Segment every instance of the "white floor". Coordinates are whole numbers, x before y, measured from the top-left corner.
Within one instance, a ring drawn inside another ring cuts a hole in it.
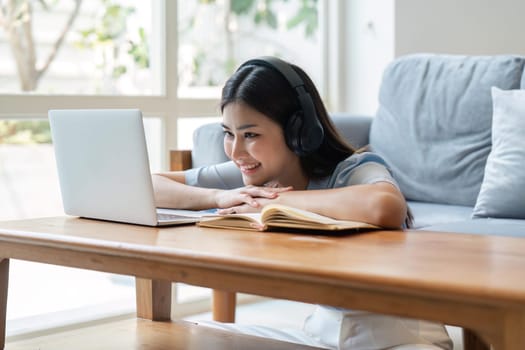
[[[262,325],[269,326],[281,329],[286,328],[302,328],[302,324],[304,320],[310,313],[313,309],[313,305],[282,300],[270,300],[251,304],[238,306],[236,310],[236,323],[250,325]],[[185,318],[186,320],[195,321],[212,320],[211,313],[204,313]]]
[[[270,300],[257,303],[238,306],[236,312],[236,323],[251,325],[262,325],[272,327],[279,329],[285,329],[294,328],[301,329],[305,318],[310,314],[314,306],[310,304],[281,300]],[[447,330],[454,343],[454,350],[463,350],[461,328],[447,326]],[[190,321],[211,321],[212,317],[211,313],[204,313],[185,318]]]

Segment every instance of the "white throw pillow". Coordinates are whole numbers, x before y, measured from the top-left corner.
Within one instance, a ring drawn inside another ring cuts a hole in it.
[[[473,213],[474,217],[497,217],[525,219],[525,90],[502,90],[493,86],[492,90],[493,108],[492,137],[492,148],[487,160],[483,180]]]

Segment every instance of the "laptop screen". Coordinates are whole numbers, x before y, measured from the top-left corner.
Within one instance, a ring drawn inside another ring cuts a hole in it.
[[[112,110],[90,109],[82,110],[49,110],[49,118],[64,209],[66,214],[91,218],[149,225],[156,225],[157,221],[154,197],[141,111],[134,109],[116,109]]]

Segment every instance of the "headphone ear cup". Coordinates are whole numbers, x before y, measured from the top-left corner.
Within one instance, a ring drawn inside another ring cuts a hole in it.
[[[301,144],[301,137],[303,125],[303,119],[302,112],[298,111],[293,114],[288,120],[285,129],[285,139],[288,146],[292,151],[298,155],[303,155]]]

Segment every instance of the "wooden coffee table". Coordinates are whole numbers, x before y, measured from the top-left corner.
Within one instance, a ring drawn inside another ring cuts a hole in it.
[[[265,233],[201,228],[196,226],[185,226],[169,228],[153,228],[67,217],[0,222],[0,349],[4,346],[9,258],[19,259],[137,276],[137,312],[139,317],[154,320],[170,320],[171,280],[226,291],[248,293],[312,303],[316,303],[436,321],[467,328],[499,350],[525,350],[525,240],[520,238],[413,231],[380,231],[336,237],[282,233]]]

